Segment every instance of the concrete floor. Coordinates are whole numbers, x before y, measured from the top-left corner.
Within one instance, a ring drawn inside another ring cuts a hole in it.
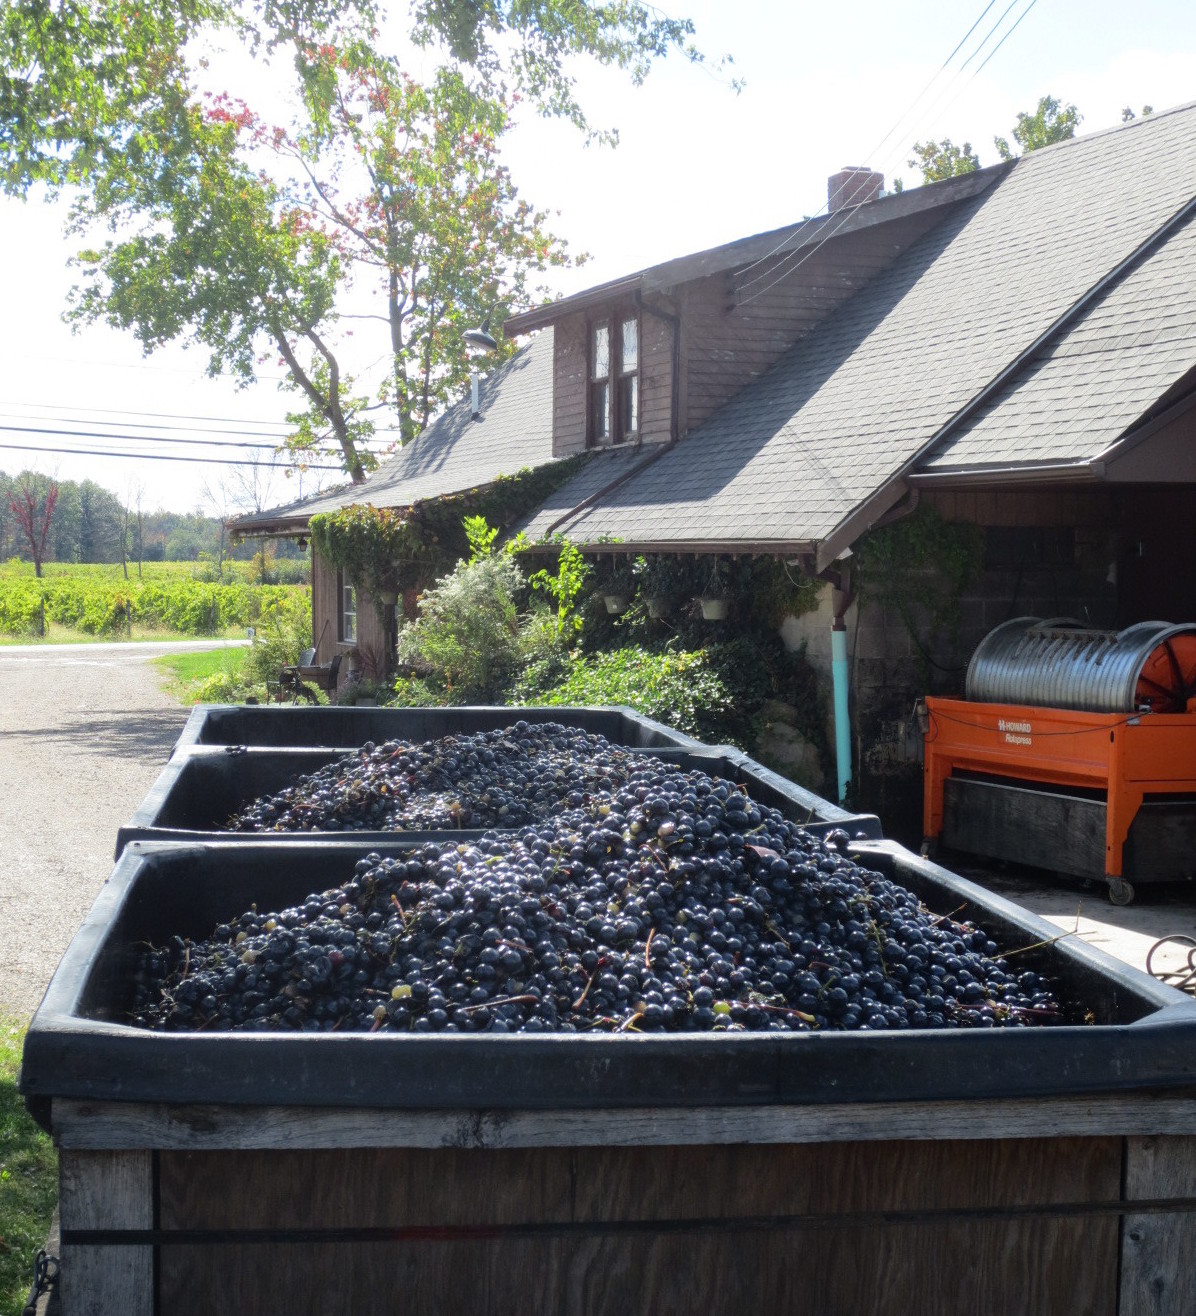
[[[938,863],[1023,906],[1054,924],[1061,932],[1081,938],[1093,946],[1144,971],[1151,948],[1161,939],[1176,934],[1196,941],[1196,883],[1138,884],[1134,902],[1121,908],[1109,902],[1102,883],[1087,886],[1069,877],[1056,877],[1043,871],[980,861],[946,851],[937,856]],[[1196,954],[1192,946],[1172,942],[1152,957],[1152,968],[1188,974],[1188,954]]]

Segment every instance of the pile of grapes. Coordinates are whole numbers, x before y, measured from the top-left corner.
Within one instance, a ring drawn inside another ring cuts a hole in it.
[[[514,828],[541,821],[560,809],[580,805],[594,791],[613,790],[627,781],[636,758],[610,745],[604,738],[555,723],[531,724],[521,721],[508,728],[478,734],[449,736],[418,744],[395,742],[369,743],[272,796],[253,801],[229,820],[228,831],[247,831],[443,830],[493,827]]]
[[[1009,967],[984,931],[927,913],[909,891],[848,858],[846,832],[818,837],[754,802],[732,783],[642,757],[631,763],[627,782],[516,833],[491,832],[477,844],[426,844],[397,857],[364,856],[347,883],[275,913],[252,911],[216,928],[211,939],[146,950],[137,965],[133,1023],[155,1029],[447,1032],[622,1032],[867,1029],[1014,1026],[1062,1021],[1062,1009],[1037,974]]]

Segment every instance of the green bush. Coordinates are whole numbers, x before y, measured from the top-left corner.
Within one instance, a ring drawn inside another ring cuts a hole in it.
[[[742,741],[742,721],[738,716],[733,694],[705,651],[652,652],[635,646],[595,653],[579,659],[566,678],[549,689],[534,689],[530,681],[521,681],[514,692],[516,703],[556,705],[625,705],[700,739],[734,743]]]
[[[435,687],[440,686],[449,702],[493,701],[500,694],[520,662],[519,631],[515,598],[523,586],[522,574],[509,554],[499,554],[461,564],[421,597],[419,618],[399,633],[398,660]]]

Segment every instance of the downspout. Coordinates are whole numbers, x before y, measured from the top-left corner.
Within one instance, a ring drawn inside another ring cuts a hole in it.
[[[851,585],[851,568],[847,561],[840,559],[836,564],[838,570],[829,569],[822,575],[832,583],[832,598],[833,616],[831,641],[832,677],[838,798],[840,804],[844,803],[852,782],[849,672],[845,615],[854,601]]]

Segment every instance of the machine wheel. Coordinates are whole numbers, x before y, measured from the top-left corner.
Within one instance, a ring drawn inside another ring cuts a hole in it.
[[[937,859],[939,844],[937,837],[928,837],[923,840],[920,850],[921,857],[933,861]]]
[[[1128,906],[1133,902],[1136,892],[1132,884],[1122,878],[1113,878],[1109,880],[1108,895],[1110,902],[1116,906]]]

